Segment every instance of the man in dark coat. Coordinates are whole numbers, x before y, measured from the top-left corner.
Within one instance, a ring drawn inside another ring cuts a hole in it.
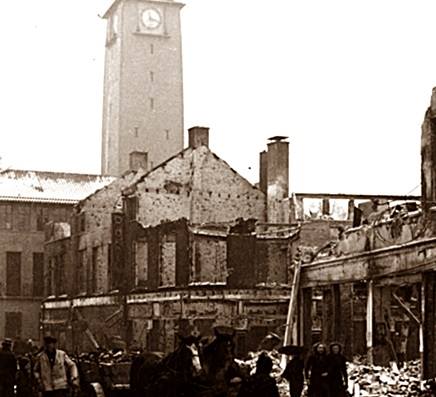
[[[16,378],[17,366],[17,362],[15,356],[11,350],[12,344],[12,340],[6,338],[2,343],[2,347],[0,350],[0,397],[14,397],[14,387]]]
[[[293,397],[300,397],[304,387],[304,362],[300,355],[304,352],[302,348],[297,346],[285,346],[278,351],[283,354],[290,355],[290,359],[286,366],[286,367],[281,376],[283,378],[287,380],[289,384],[290,396]]]
[[[342,346],[338,343],[335,342],[330,345],[330,352],[328,355],[329,368],[328,373],[328,377],[330,393],[330,397],[345,397],[348,384],[348,379],[346,365],[346,360],[342,353]]]
[[[270,375],[273,365],[271,358],[267,354],[263,353],[259,356],[256,365],[256,371],[247,381],[241,388],[239,396],[242,397],[279,397],[278,389],[275,381]]]
[[[320,343],[314,345],[313,351],[306,362],[305,373],[308,385],[308,397],[330,397],[329,390],[328,375],[329,365],[327,357],[327,353],[325,345]]]

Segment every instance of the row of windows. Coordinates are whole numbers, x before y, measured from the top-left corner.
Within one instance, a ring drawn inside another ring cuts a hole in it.
[[[22,252],[6,252],[6,290],[5,292],[7,296],[19,296],[23,295],[22,286]],[[44,296],[44,257],[43,253],[33,253],[32,287],[31,295],[38,297]],[[28,295],[28,290],[23,294]]]
[[[0,203],[0,230],[23,231],[43,231],[46,223],[50,221],[66,221],[68,218],[68,214],[67,209],[63,208],[34,207],[30,204],[8,204]]]

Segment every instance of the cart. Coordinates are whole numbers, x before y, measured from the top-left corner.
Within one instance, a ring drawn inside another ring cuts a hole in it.
[[[81,382],[81,391],[82,397],[126,397],[130,395],[129,374],[130,372],[131,362],[104,362],[83,360],[79,360],[78,365]]]

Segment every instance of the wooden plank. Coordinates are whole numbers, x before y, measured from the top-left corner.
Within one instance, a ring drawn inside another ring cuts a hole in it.
[[[321,198],[332,199],[346,199],[363,200],[368,199],[366,200],[376,199],[381,200],[379,199],[390,200],[409,200],[413,201],[420,200],[420,196],[404,195],[377,195],[359,194],[331,193],[294,193],[297,199],[311,198],[315,198],[323,199]]]
[[[297,310],[298,296],[300,276],[301,262],[301,252],[297,251],[295,256],[294,263],[294,272],[291,287],[291,295],[289,303],[285,332],[284,341],[284,345],[296,344],[298,342],[292,339],[296,314]],[[288,356],[282,355],[282,365],[286,362]]]
[[[366,338],[367,354],[368,364],[371,365],[373,364],[373,309],[374,293],[373,280],[369,280],[367,286],[367,299],[366,322]]]
[[[395,300],[405,312],[417,325],[421,325],[421,321],[411,310],[399,296],[394,292],[393,291],[392,295]]]

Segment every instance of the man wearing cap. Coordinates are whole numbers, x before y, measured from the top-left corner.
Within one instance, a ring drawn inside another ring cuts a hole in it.
[[[11,348],[12,346],[12,339],[5,339],[2,343],[2,347],[0,350],[0,397],[14,397],[14,386],[16,377],[17,367],[17,362]]]
[[[70,385],[74,388],[79,388],[78,371],[76,365],[68,356],[65,352],[56,348],[56,338],[47,335],[44,339],[44,350],[37,356],[35,366],[35,377],[38,382],[44,397],[66,397]]]

